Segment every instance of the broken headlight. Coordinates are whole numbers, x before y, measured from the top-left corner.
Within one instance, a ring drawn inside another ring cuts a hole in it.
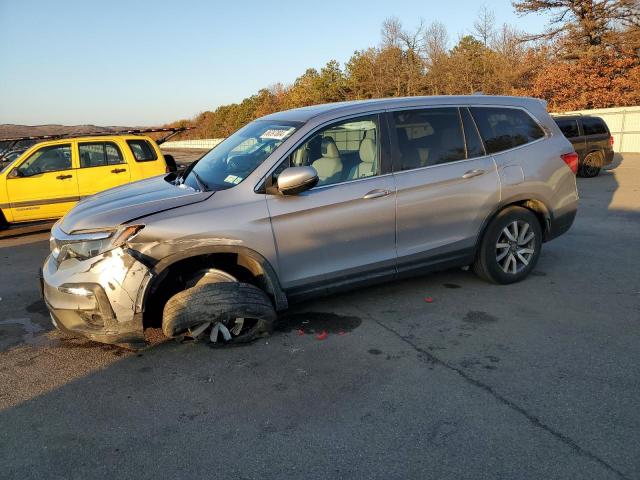
[[[50,241],[50,245],[52,256],[58,263],[70,258],[76,258],[80,260],[91,258],[123,245],[137,233],[144,226],[140,225],[134,225],[132,226],[124,226],[114,229],[101,230],[88,232],[83,232],[72,234],[65,234],[58,228],[54,227]]]

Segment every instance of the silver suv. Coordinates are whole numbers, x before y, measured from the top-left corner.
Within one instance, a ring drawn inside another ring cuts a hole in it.
[[[135,346],[144,342],[144,327],[161,325],[166,336],[192,335],[222,342],[246,342],[271,331],[278,311],[286,309],[290,301],[417,273],[470,265],[481,278],[503,285],[524,279],[535,266],[543,243],[567,231],[575,218],[578,200],[575,176],[578,156],[547,112],[543,100],[479,95],[382,99],[321,105],[281,112],[253,121],[220,144],[182,174],[170,174],[119,187],[85,199],[52,228],[51,253],[43,267],[44,297],[56,327],[97,341]]]

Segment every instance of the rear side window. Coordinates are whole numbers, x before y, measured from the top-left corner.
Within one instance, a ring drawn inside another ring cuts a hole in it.
[[[470,109],[484,142],[487,153],[495,153],[523,145],[544,137],[544,133],[540,126],[525,111],[515,108],[487,107],[471,107]]]
[[[99,166],[113,165],[124,163],[123,158],[119,149],[116,145],[110,142],[94,142],[90,143],[79,143],[80,163],[80,168],[87,168]]]
[[[586,135],[607,134],[607,128],[603,120],[597,117],[585,117],[582,119],[584,134]]]
[[[139,162],[152,161],[157,159],[155,151],[151,146],[148,141],[144,140],[126,140],[134,156],[135,160]]]
[[[401,111],[393,113],[399,152],[399,170],[407,170],[440,164],[465,159],[465,147],[458,108],[431,108],[433,109],[411,110]]]
[[[579,136],[579,131],[577,121],[574,119],[554,119],[556,123],[566,138],[570,138]]]

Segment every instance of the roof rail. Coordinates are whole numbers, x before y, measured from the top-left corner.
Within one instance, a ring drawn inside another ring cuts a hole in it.
[[[195,127],[173,127],[171,128],[159,128],[137,129],[132,129],[112,131],[105,131],[82,133],[71,133],[48,135],[30,136],[7,138],[0,138],[0,142],[16,142],[28,140],[52,140],[68,138],[78,138],[94,136],[130,135],[138,135],[146,133],[165,132],[170,132],[170,134],[157,141],[158,144],[164,143],[167,139],[175,135],[184,131],[193,129]]]

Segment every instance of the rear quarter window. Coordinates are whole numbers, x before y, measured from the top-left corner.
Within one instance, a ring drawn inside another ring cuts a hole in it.
[[[530,115],[523,110],[516,108],[488,107],[471,107],[470,110],[482,137],[487,153],[495,153],[523,145],[544,137],[544,131]]]
[[[595,117],[583,117],[582,121],[584,133],[586,135],[607,134],[608,132],[607,128],[604,122],[601,118]]]
[[[144,140],[127,140],[127,144],[128,144],[137,162],[143,162],[156,160],[157,156],[154,148],[150,145],[148,141]]]

